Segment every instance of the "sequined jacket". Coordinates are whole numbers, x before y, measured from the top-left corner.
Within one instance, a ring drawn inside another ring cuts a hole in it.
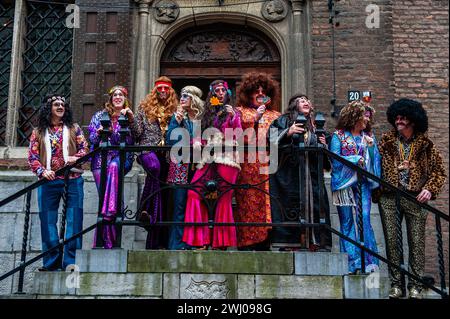
[[[134,137],[136,141],[136,144],[146,146],[154,146],[158,145],[162,141],[163,135],[158,121],[154,121],[150,122],[145,114],[144,110],[140,107],[136,113],[133,125],[131,125],[131,129]]]

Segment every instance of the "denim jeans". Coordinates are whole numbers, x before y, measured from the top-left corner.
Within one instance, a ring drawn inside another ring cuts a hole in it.
[[[174,189],[174,193],[173,195],[174,201],[173,222],[185,222],[185,212],[187,197],[187,189]],[[182,242],[183,232],[184,226],[171,226],[169,240],[169,250],[183,250],[189,247],[186,243]]]
[[[64,180],[60,179],[48,182],[38,188],[38,195],[39,215],[41,227],[42,250],[45,251],[57,245],[59,240],[57,223],[58,221],[58,212],[64,189]],[[82,230],[83,222],[83,200],[84,194],[83,189],[84,181],[82,176],[74,179],[70,179],[68,183],[68,199],[66,215],[66,228],[65,239],[69,238]],[[81,249],[82,245],[82,237],[72,241],[65,245],[62,257],[59,249],[53,251],[43,258],[44,267],[50,270],[55,270],[61,268],[66,269],[67,266],[75,263],[75,254],[77,249]]]

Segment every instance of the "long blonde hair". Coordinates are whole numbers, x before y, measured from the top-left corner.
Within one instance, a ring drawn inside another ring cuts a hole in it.
[[[198,87],[194,86],[186,86],[181,90],[181,94],[186,93],[191,97],[191,100],[190,109],[194,111],[195,113],[194,120],[197,120],[201,118],[203,114],[204,110],[204,106],[205,102],[201,99],[201,97],[203,93]]]

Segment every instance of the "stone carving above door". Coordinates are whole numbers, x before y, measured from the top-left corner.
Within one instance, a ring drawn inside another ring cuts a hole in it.
[[[178,4],[173,1],[169,0],[161,0],[156,3],[155,4],[153,12],[154,16],[155,19],[159,22],[165,24],[172,23],[178,18],[180,10]]]
[[[264,18],[268,21],[273,22],[277,22],[281,21],[285,18],[286,18],[288,11],[288,7],[284,0],[271,0],[264,2],[264,3],[261,8],[261,13]]]
[[[243,32],[230,30],[228,31],[212,31],[199,33],[188,36],[178,42],[169,52],[170,52],[164,59],[165,61],[184,62],[262,62],[279,61],[279,57],[274,54],[267,44],[257,36]]]

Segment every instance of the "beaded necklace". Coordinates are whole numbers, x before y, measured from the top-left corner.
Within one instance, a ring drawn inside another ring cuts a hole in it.
[[[52,148],[55,148],[58,143],[59,143],[61,135],[62,130],[62,126],[58,126],[55,128],[50,127],[49,130],[49,137]]]
[[[408,157],[406,160],[406,151],[405,147],[402,142],[398,139],[398,145],[400,157],[400,161],[401,161],[400,165],[398,166],[398,170],[407,170],[414,167],[414,165],[411,161],[412,156],[414,148],[414,142],[412,142],[409,151]]]

